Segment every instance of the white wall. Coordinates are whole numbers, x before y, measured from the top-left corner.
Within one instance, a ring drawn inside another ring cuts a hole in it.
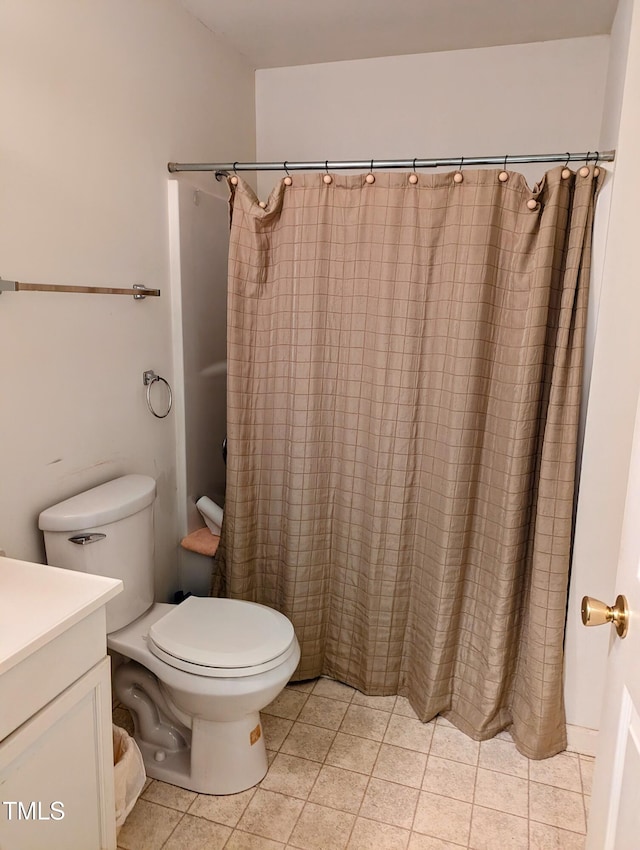
[[[491,48],[264,70],[256,72],[257,156],[260,160],[304,160],[426,157],[600,149],[615,145],[620,105],[620,88],[625,66],[625,8],[630,0],[623,0],[614,35],[606,108],[605,131],[601,133],[609,59],[609,36]],[[582,499],[593,504],[579,524],[573,582],[594,594],[604,582],[590,582],[595,570],[612,578],[598,560],[606,547],[610,564],[615,564],[616,523],[607,531],[608,546],[599,537],[598,511],[602,511],[608,492],[596,482],[609,460],[609,449],[599,445],[592,425]],[[593,682],[593,664],[585,665],[583,656],[593,639],[579,623],[579,610],[571,610],[569,627],[571,648],[567,653],[566,717],[572,726],[597,728],[601,693],[587,700],[584,693]],[[594,248],[598,265],[591,313],[597,316],[611,180],[610,174],[598,207],[599,218]],[[618,469],[610,471],[619,498],[623,498],[625,430]],[[519,167],[532,185],[548,166],[530,165]],[[265,198],[279,174],[259,174],[260,193]],[[598,660],[603,680],[606,648]],[[607,366],[601,363],[601,380],[606,383]],[[578,740],[576,746],[592,747],[592,742]],[[593,326],[589,344],[593,349]]]
[[[0,547],[14,557],[41,561],[43,554],[36,518],[41,508],[121,473],[132,471],[153,475],[159,481],[156,523],[159,596],[164,597],[174,588],[177,538],[174,417],[156,421],[146,409],[141,372],[150,368],[174,382],[171,347],[166,161],[252,159],[255,154],[254,74],[247,64],[172,0],[8,0],[0,5],[0,275],[5,278],[48,283],[129,286],[137,282],[162,289],[162,297],[141,302],[122,296],[21,293],[0,295]]]
[[[393,57],[261,70],[256,73],[257,145],[259,160],[321,160],[463,156],[596,149],[599,143],[609,39],[603,36],[512,46]],[[267,172],[259,175],[258,187],[265,198],[279,175]],[[521,169],[532,183],[545,171],[545,166],[528,166]]]
[[[591,280],[585,344],[585,387],[581,407],[579,442],[579,469],[581,464],[586,416],[601,292],[603,281],[605,252],[609,222],[613,176],[616,166],[615,162],[608,165],[600,189],[594,226]],[[609,56],[600,136],[598,150],[615,150],[617,145],[624,83],[626,71],[632,0],[619,0],[610,38]],[[568,631],[578,628],[574,622],[568,622]]]

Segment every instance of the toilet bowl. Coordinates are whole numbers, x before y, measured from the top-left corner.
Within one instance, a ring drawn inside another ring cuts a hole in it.
[[[50,565],[123,578],[125,591],[107,605],[107,646],[126,659],[114,673],[114,689],[119,701],[132,711],[136,738],[149,776],[196,792],[221,795],[237,793],[257,784],[267,771],[267,757],[259,712],[281,692],[297,666],[301,652],[291,623],[284,615],[265,606],[238,600],[190,597],[178,605],[153,603],[152,508],[155,497],[155,481],[147,476],[128,475],[102,485],[41,512],[39,524],[44,533],[47,560]]]
[[[116,697],[133,712],[137,741],[143,754],[148,776],[202,793],[233,794],[257,784],[267,771],[267,759],[259,712],[281,692],[298,664],[300,652],[290,621],[270,608],[234,600],[190,597],[178,606],[157,604],[133,623],[107,636],[107,647],[132,660],[118,668],[113,679]],[[217,627],[220,622],[230,626],[225,642],[215,641]],[[190,625],[192,641],[180,634],[183,621]],[[249,645],[249,638],[257,638],[262,627],[264,638]],[[148,672],[157,679],[157,690],[147,676]],[[170,640],[175,629],[176,643]]]

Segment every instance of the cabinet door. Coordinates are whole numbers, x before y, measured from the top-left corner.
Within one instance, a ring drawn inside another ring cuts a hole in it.
[[[7,738],[0,745],[0,850],[50,850],[57,847],[66,850],[112,850],[116,847],[114,801],[109,660],[105,658]]]

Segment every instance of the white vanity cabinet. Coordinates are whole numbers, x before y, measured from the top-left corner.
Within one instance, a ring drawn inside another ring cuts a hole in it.
[[[120,581],[0,557],[0,850],[116,850],[111,713],[110,664],[106,654],[105,603],[123,589]]]

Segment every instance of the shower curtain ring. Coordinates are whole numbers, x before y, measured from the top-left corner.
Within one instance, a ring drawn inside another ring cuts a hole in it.
[[[598,167],[599,155],[599,151],[595,152],[594,174],[595,177],[598,177],[600,173],[600,168]]]
[[[571,155],[568,151],[566,154],[567,158],[564,165],[561,175],[562,179],[568,179],[571,174],[570,168],[569,170],[568,165]]]
[[[462,183],[464,178],[463,179],[462,170],[464,162],[464,157],[460,157],[460,163],[458,171],[454,175],[453,179],[455,183]]]
[[[506,154],[504,158],[503,166],[503,170],[499,174],[497,179],[501,182],[506,182],[509,177],[507,170],[507,164],[508,154]]]
[[[234,174],[230,179],[230,181],[234,186],[238,184],[237,167],[237,162],[238,161],[234,162],[233,167]]]
[[[375,177],[372,172],[373,172],[373,164],[374,160],[372,159],[371,158],[370,165],[370,172],[366,175],[365,180],[367,184],[373,184],[375,181]]]
[[[326,160],[325,163],[325,169],[326,173],[323,178],[324,183],[328,185],[332,183],[332,178],[328,170],[328,160]]]
[[[284,169],[286,173],[286,177],[284,179],[284,184],[288,186],[292,185],[292,179],[289,173],[287,166],[287,161],[284,161],[283,166]]]
[[[585,165],[580,168],[579,172],[580,176],[585,177],[589,176],[590,170],[588,166],[591,151],[587,151],[587,154],[585,160]]]

